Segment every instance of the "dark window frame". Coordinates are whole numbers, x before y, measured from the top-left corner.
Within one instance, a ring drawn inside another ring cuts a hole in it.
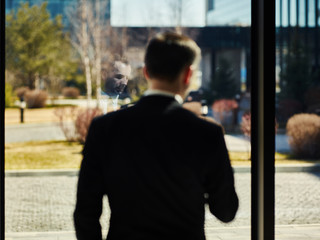
[[[5,1],[0,1],[0,27],[1,25],[0,32],[3,34],[0,34],[0,47],[1,45],[0,56],[3,58],[0,62],[0,239],[5,239],[4,234],[5,230],[4,225],[5,227],[4,220],[4,188],[5,172],[4,167],[5,163],[4,158],[4,125],[5,97],[5,56],[5,35],[4,37],[5,30]]]
[[[256,240],[272,240],[275,236],[275,138],[275,1],[252,0],[251,27],[251,56],[252,60],[251,73],[252,74],[251,105],[252,118],[251,123],[252,134],[251,135],[251,159],[252,163],[251,174],[251,239]]]

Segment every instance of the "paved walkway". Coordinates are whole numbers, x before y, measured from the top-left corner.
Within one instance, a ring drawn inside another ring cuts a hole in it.
[[[66,139],[61,129],[58,124],[59,123],[30,123],[26,124],[18,124],[6,125],[5,128],[5,143],[25,142],[32,141],[39,141],[60,140],[64,140]]]
[[[320,240],[320,224],[311,224],[309,225],[279,225],[275,227],[275,240]],[[213,228],[206,228],[206,234],[207,240],[237,240],[239,239],[246,240],[250,239],[251,234],[250,231],[251,231],[250,227],[246,226],[247,227],[235,227]],[[28,240],[76,240],[74,231],[70,231],[68,232],[37,232],[27,233],[29,232],[21,233],[10,233],[6,234],[6,240],[19,240],[23,239]],[[103,233],[106,235],[106,232]]]
[[[6,190],[5,201],[6,233],[7,231],[6,239],[16,240],[20,239],[41,240],[74,239],[72,215],[75,201],[75,193],[77,178],[76,176],[40,176],[38,177],[7,177],[5,184]],[[277,231],[277,239],[320,239],[320,173],[276,173],[276,225],[291,225],[286,227],[281,227]],[[209,240],[218,239],[250,239],[250,198],[250,173],[235,173],[236,187],[240,201],[240,207],[235,220],[229,224],[224,224],[220,222],[206,210],[206,227]],[[109,216],[109,209],[106,197],[104,200],[104,211],[102,217],[102,226],[106,230]]]

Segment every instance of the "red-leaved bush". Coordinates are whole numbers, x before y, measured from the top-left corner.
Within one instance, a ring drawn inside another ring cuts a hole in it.
[[[306,158],[315,159],[320,158],[320,117],[315,114],[296,114],[288,120],[286,129],[287,129],[288,140],[291,148],[296,157],[302,158]]]
[[[25,100],[28,108],[41,108],[45,107],[48,96],[47,92],[42,90],[29,90],[31,91],[26,91],[24,95]]]
[[[220,123],[227,129],[232,128],[234,124],[234,110],[238,108],[238,104],[235,100],[231,99],[219,99],[221,100],[217,100],[213,103],[212,108],[214,114],[214,118]]]
[[[55,116],[59,119],[59,125],[65,137],[68,142],[73,142],[78,141],[78,134],[74,125],[74,123],[77,117],[78,111],[79,111],[77,107],[58,107],[60,108],[56,108],[54,112]]]
[[[219,99],[221,100],[217,100],[213,103],[212,108],[215,112],[226,112],[231,111],[237,108],[238,108],[238,104],[235,100],[231,99]]]
[[[65,136],[68,142],[72,142],[76,141],[77,142],[83,143],[85,142],[89,127],[93,118],[102,114],[101,110],[97,108],[80,109],[76,107],[66,107],[62,108],[58,108],[55,110],[55,114],[59,119],[59,125]]]
[[[88,133],[89,127],[93,119],[94,118],[102,114],[102,111],[98,108],[90,108],[83,110],[79,111],[75,122],[75,127],[78,134],[78,140],[80,143],[84,143],[86,139],[86,137]]]
[[[240,125],[242,133],[248,138],[251,139],[251,114],[250,112],[246,112],[248,113],[243,114],[242,118],[241,125]],[[278,124],[277,119],[275,119],[275,134],[277,134]]]
[[[249,112],[244,114],[243,113],[241,125],[241,130],[245,136],[246,137],[250,139],[251,137],[251,113]]]

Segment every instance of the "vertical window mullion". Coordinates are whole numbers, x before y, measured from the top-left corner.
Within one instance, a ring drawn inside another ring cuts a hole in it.
[[[275,142],[275,1],[252,0],[252,24],[251,29],[252,67],[252,99],[251,103],[252,119],[252,137],[251,141],[252,149],[252,199],[251,218],[252,216],[251,239],[258,240],[270,240],[274,239],[275,225],[274,227],[275,197],[274,178],[275,172],[274,168]]]

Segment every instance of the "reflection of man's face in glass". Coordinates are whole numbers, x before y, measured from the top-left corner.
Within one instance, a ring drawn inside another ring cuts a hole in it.
[[[125,88],[128,82],[129,77],[131,73],[131,69],[130,65],[124,63],[117,60],[114,64],[112,73],[111,77],[107,78],[107,80],[105,86],[105,91],[108,95],[112,96],[121,94]]]

